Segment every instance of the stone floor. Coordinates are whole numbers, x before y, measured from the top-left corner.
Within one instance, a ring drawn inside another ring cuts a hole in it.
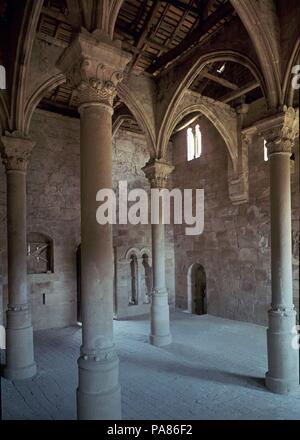
[[[120,380],[122,385],[123,419],[165,420],[222,419],[300,419],[300,395],[290,397],[274,395],[266,390],[263,385],[263,379],[266,369],[266,337],[265,328],[256,325],[227,320],[206,315],[201,317],[177,311],[171,311],[173,342],[169,347],[157,348],[148,344],[147,339],[149,323],[146,317],[124,321],[115,322],[115,338],[120,360]],[[32,380],[11,383],[2,379],[3,419],[75,419],[75,392],[77,376],[76,361],[80,344],[81,330],[75,326],[71,328],[39,331],[35,333],[36,357],[39,369],[37,376]]]

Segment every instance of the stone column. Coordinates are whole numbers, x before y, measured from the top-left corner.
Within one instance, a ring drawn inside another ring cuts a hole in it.
[[[272,282],[272,302],[269,314],[269,326],[267,334],[268,352],[268,371],[266,375],[266,386],[272,391],[281,395],[299,390],[299,363],[298,350],[294,348],[292,342],[295,337],[296,313],[293,301],[292,265],[291,196],[290,165],[290,157],[295,135],[295,110],[290,108],[285,111],[283,121],[279,119],[278,124],[272,127],[264,134],[267,144],[270,168],[271,225],[271,260]]]
[[[172,340],[170,332],[168,294],[166,287],[165,266],[165,227],[163,223],[163,219],[162,204],[160,199],[160,204],[158,224],[151,224],[152,240],[152,257],[153,279],[153,284],[151,304],[151,324],[150,343],[156,346],[164,346],[170,344]],[[169,175],[174,169],[174,167],[159,160],[154,160],[146,165],[143,170],[150,183],[151,189],[161,189],[165,188],[166,182]]]
[[[35,144],[28,139],[6,135],[1,138],[1,153],[6,170],[7,182],[7,247],[8,269],[8,289],[9,301],[7,313],[6,338],[6,365],[4,371],[4,377],[13,380],[28,379],[36,374],[36,365],[34,361],[33,338],[33,330],[31,322],[31,313],[27,293],[27,250],[26,215],[26,172],[28,160]]]
[[[119,46],[101,37],[96,40],[96,34],[83,33],[78,35],[74,42],[59,61],[58,66],[65,74],[77,92],[80,117],[81,190],[81,259],[82,340],[81,353],[78,361],[79,373],[79,383],[77,391],[77,406],[78,418],[84,420],[102,420],[121,419],[121,398],[119,380],[119,363],[113,340],[113,259],[112,224],[99,225],[95,215],[100,203],[96,201],[96,194],[100,189],[112,189],[112,125],[113,103],[117,84],[122,78],[122,73],[130,58]]]

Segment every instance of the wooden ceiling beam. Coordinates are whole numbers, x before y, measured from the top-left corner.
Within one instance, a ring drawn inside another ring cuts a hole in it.
[[[260,87],[260,83],[257,81],[255,80],[250,82],[243,87],[236,91],[231,92],[225,95],[218,99],[222,102],[227,103],[228,103]]]
[[[160,2],[154,1],[150,9],[146,18],[143,26],[140,32],[135,45],[138,50],[139,50],[144,46],[146,38],[148,35],[150,29],[156,17],[156,15],[160,7]],[[129,71],[133,69],[137,63],[141,55],[141,53],[139,53],[139,54],[135,56],[131,63]]]
[[[196,14],[200,13],[198,8],[193,6],[188,6],[190,5],[179,0],[163,0],[164,2],[176,7],[185,11],[188,9],[192,12]],[[192,2],[193,4],[193,1]]]
[[[186,5],[187,7],[180,20],[178,24],[176,29],[172,35],[167,39],[166,44],[167,45],[171,45],[173,41],[176,37],[180,31],[183,24],[187,16],[190,12],[192,9],[192,5],[194,0],[190,0],[188,4]],[[161,53],[158,54],[161,55]]]
[[[225,5],[219,8],[206,19],[203,23],[201,29],[196,28],[179,44],[168,52],[157,58],[156,62],[153,63],[147,70],[147,72],[153,74],[180,56],[186,51],[199,42],[201,37],[202,37],[213,27],[217,24],[223,19],[234,12],[234,8],[232,7],[231,3],[226,3]]]
[[[237,91],[239,90],[239,87],[231,82],[225,79],[215,75],[204,69],[200,72],[200,76],[201,76],[210,80],[221,85],[226,88],[228,88],[232,90]]]
[[[163,52],[167,52],[170,49],[168,45],[166,44],[161,44],[151,39],[147,38],[145,41],[146,44],[151,47],[158,50]]]

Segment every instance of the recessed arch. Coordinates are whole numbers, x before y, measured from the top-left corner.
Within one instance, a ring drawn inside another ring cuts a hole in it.
[[[229,61],[238,63],[249,69],[253,76],[259,83],[262,89],[264,96],[267,96],[264,78],[258,66],[248,57],[240,52],[228,50],[221,50],[219,51],[213,51],[202,55],[185,75],[175,91],[167,107],[158,135],[158,156],[163,158],[163,152],[165,152],[169,141],[168,133],[170,135],[170,125],[173,125],[174,118],[178,107],[186,91],[201,72],[207,64],[216,62]]]
[[[201,315],[207,314],[207,303],[206,280],[206,272],[203,265],[198,263],[194,263],[189,266],[187,273],[187,311],[194,314]]]
[[[223,139],[226,145],[230,160],[234,171],[236,171],[237,163],[237,144],[236,139],[231,131],[220,119],[216,114],[212,106],[210,107],[206,104],[197,103],[199,104],[188,105],[179,111],[177,115],[173,120],[172,124],[169,128],[169,132],[167,134],[168,138],[170,138],[175,127],[182,119],[190,114],[198,112],[198,113],[204,115],[212,123],[219,133]],[[161,152],[165,155],[166,151]]]
[[[140,252],[141,251],[137,248],[133,247],[129,249],[128,249],[125,254],[124,257],[125,260],[130,261],[131,256],[132,254],[136,255],[137,258],[139,258]]]

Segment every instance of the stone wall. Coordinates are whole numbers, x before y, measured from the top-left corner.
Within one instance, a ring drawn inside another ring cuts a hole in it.
[[[202,133],[203,151],[201,157],[190,162],[186,161],[186,129],[173,137],[173,162],[176,168],[173,174],[173,186],[180,188],[205,188],[205,222],[203,235],[190,237],[184,234],[184,226],[174,225],[175,279],[176,303],[179,308],[187,309],[187,276],[190,266],[194,263],[199,263],[206,269],[208,313],[226,318],[263,324],[267,324],[267,312],[271,301],[270,254],[270,215],[269,192],[269,175],[268,162],[263,161],[263,140],[256,137],[249,147],[249,203],[234,206],[229,199],[227,169],[228,156],[224,142],[214,127],[206,118],[202,117],[199,121]],[[295,239],[294,248],[294,275],[295,301],[298,309],[299,286],[297,282],[299,263],[299,256],[296,249],[299,238],[298,222],[299,216],[299,203],[296,184],[297,172],[292,174],[293,182],[293,226]],[[296,169],[291,161],[291,167]]]
[[[33,116],[30,135],[36,142],[28,169],[27,188],[27,208],[28,212],[27,227],[28,233],[44,234],[53,240],[54,273],[28,274],[28,290],[32,307],[34,329],[68,326],[77,322],[77,282],[76,253],[80,240],[80,167],[79,144],[79,120],[36,109]],[[127,264],[124,265],[125,253],[132,247],[140,249],[147,248],[151,255],[151,229],[149,225],[126,225],[113,227],[117,274],[115,285],[117,286],[116,317],[123,317],[150,312],[148,305],[128,306],[128,287],[130,283]],[[149,185],[141,169],[147,161],[149,157],[144,136],[126,132],[120,129],[113,141],[113,183],[116,190],[119,180],[127,180],[129,188],[134,187],[149,189]],[[5,320],[3,313],[7,304],[6,249],[6,195],[4,166],[0,169],[0,232],[1,266],[3,270],[3,298],[0,294],[1,323]],[[170,302],[174,302],[174,269],[172,228],[168,228],[166,260],[167,268],[167,281],[170,294]]]
[[[149,312],[150,308],[149,304],[145,304],[145,272],[142,259],[142,256],[145,252],[149,257],[149,263],[151,266],[151,225],[117,225],[114,229],[114,241],[116,272],[117,276],[115,280],[115,314],[118,319]],[[118,184],[119,180],[127,181],[128,185],[128,191],[135,188],[140,188],[150,193],[150,187],[149,183],[141,169],[149,159],[149,155],[144,136],[119,130],[113,141],[113,166],[114,174],[113,184],[116,194],[118,193]],[[166,226],[166,281],[169,294],[169,302],[174,303],[175,296],[174,287],[174,263],[173,230],[172,226]],[[130,261],[130,256],[133,252],[138,257],[139,297],[138,305],[129,305],[129,300],[131,288]]]

